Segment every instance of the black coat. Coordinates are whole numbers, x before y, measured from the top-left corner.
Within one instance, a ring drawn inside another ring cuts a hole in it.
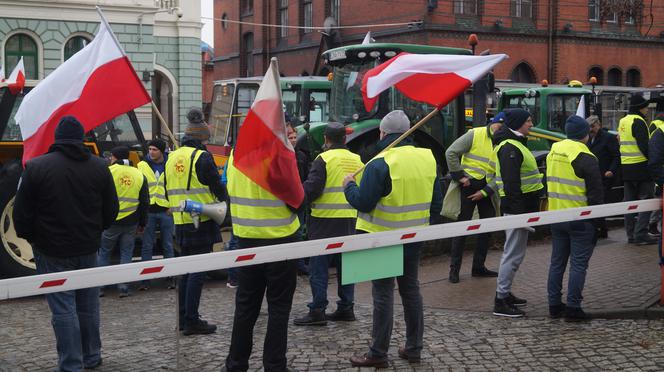
[[[605,172],[610,171],[614,174],[614,179],[618,176],[620,169],[620,157],[619,144],[616,136],[610,133],[605,129],[601,129],[596,136],[590,139],[587,145],[589,149],[598,159],[600,172],[603,178]]]
[[[658,129],[654,133],[649,143],[648,166],[649,173],[651,177],[660,187],[664,186],[664,132]]]
[[[18,236],[27,240],[39,251],[47,256],[60,257],[71,257],[94,253],[99,249],[102,231],[110,226],[115,220],[119,207],[113,179],[107,164],[103,159],[92,156],[82,143],[66,143],[62,141],[51,146],[49,153],[28,161],[17,190],[13,218]]]

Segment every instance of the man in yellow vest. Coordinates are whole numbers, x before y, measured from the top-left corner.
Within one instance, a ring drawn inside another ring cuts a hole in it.
[[[414,147],[411,139],[407,138],[393,148],[374,157],[366,166],[359,186],[350,174],[344,180],[344,193],[349,204],[359,211],[356,227],[358,233],[371,233],[412,227],[429,225],[430,221],[438,217],[442,208],[442,194],[436,162],[431,150]],[[422,299],[419,288],[418,273],[421,243],[404,244],[404,262],[403,275],[396,278],[403,305],[406,328],[406,344],[398,350],[399,357],[411,363],[420,363],[424,328]],[[352,366],[384,368],[388,366],[387,355],[393,327],[394,277],[371,281],[374,308],[372,334],[372,342],[367,353],[350,357]],[[402,110],[396,110],[387,114],[380,122],[380,140],[377,145],[378,150],[384,149],[410,128],[410,120]]]
[[[137,232],[142,232],[146,223],[149,204],[149,196],[148,185],[144,175],[137,169],[133,167],[128,159],[129,153],[129,148],[125,146],[118,146],[111,150],[111,164],[109,168],[113,177],[119,203],[119,211],[115,222],[107,229],[103,231],[99,253],[99,266],[109,266],[112,251],[118,246],[120,250],[120,264],[130,263],[132,259],[136,236]],[[125,283],[121,283],[118,287],[120,297],[129,297],[129,286]]]
[[[166,148],[166,142],[158,138],[148,142],[148,154],[143,161],[139,162],[137,167],[145,176],[148,183],[150,195],[150,204],[146,226],[142,236],[142,244],[141,255],[142,261],[147,261],[152,259],[154,246],[156,239],[157,227],[159,230],[164,258],[170,258],[174,256],[173,245],[173,238],[174,224],[172,215],[169,210],[169,204],[163,188],[163,183],[160,185],[158,181],[160,177],[164,172],[165,166],[168,156],[165,152]],[[149,287],[149,281],[144,281],[139,288],[139,290],[147,290]],[[174,280],[169,280],[169,289],[175,288],[175,284]]]
[[[589,139],[590,126],[587,121],[573,114],[566,120],[565,129],[567,139],[553,144],[546,160],[546,174],[548,194],[548,209],[552,211],[603,204],[603,185],[598,160],[586,145]],[[581,308],[582,296],[588,264],[593,252],[597,239],[595,228],[591,220],[563,222],[551,225],[552,239],[552,249],[548,280],[548,293],[549,313],[552,318],[564,317],[566,321],[580,321],[589,318]],[[566,304],[562,302],[562,283],[568,260],[570,265]]]
[[[641,95],[633,95],[630,99],[629,114],[622,118],[619,123],[618,131],[620,146],[622,174],[624,183],[624,200],[628,201],[648,199],[652,198],[654,194],[654,184],[648,172],[647,166],[648,162],[648,144],[650,136],[649,127],[645,120],[648,110],[648,102]],[[625,214],[625,228],[627,235],[628,243],[640,245],[657,244],[657,239],[648,235],[650,211],[637,214]]]
[[[495,148],[492,157],[496,165],[496,181],[501,198],[500,207],[503,215],[509,215],[529,213],[539,211],[539,202],[543,187],[542,178],[537,166],[536,160],[526,146],[528,133],[533,124],[529,113],[522,109],[509,109],[505,111],[505,123],[494,135]],[[507,229],[504,249],[499,268],[493,314],[498,316],[515,317],[526,315],[519,307],[526,306],[527,300],[516,297],[511,291],[512,283],[517,271],[525,256],[529,230],[525,228]]]
[[[464,221],[472,219],[476,207],[480,218],[487,218],[496,217],[496,210],[491,197],[494,192],[495,184],[494,177],[495,167],[490,160],[493,149],[492,138],[494,133],[501,126],[504,119],[504,113],[498,113],[490,125],[471,129],[452,143],[445,152],[449,172],[453,180],[460,185],[460,209],[457,220]],[[488,248],[489,233],[478,234],[474,254],[471,275],[475,277],[496,277],[497,273],[486,268],[485,264]],[[453,238],[450,256],[450,266],[449,279],[450,283],[458,283],[460,270],[465,242],[465,236]]]
[[[326,151],[322,153],[313,161],[307,179],[303,184],[306,199],[310,201],[311,211],[307,225],[308,238],[313,240],[354,234],[357,214],[356,210],[348,204],[344,196],[342,183],[345,176],[358,170],[363,165],[358,155],[351,152],[345,147],[346,133],[344,125],[336,122],[329,122],[325,128],[324,135]],[[354,321],[354,284],[341,286],[341,254],[315,256],[309,259],[309,279],[313,300],[308,304],[309,314],[294,320],[294,325],[327,325],[327,320],[336,321]],[[331,263],[336,267],[338,294],[337,309],[331,314],[324,314],[327,306],[328,269]]]
[[[210,137],[209,129],[203,119],[202,110],[193,107],[187,114],[188,124],[181,142],[181,147],[169,154],[161,180],[163,180],[166,193],[175,223],[175,240],[179,247],[182,256],[210,253],[215,242],[221,242],[220,227],[208,217],[201,215],[198,229],[194,228],[193,220],[189,213],[178,211],[182,201],[191,200],[205,204],[210,204],[228,199],[226,189],[222,184],[212,156],[205,147]],[[181,276],[178,286],[179,304],[179,326],[184,335],[215,333],[217,327],[200,318],[199,309],[200,299],[206,272],[197,272]]]

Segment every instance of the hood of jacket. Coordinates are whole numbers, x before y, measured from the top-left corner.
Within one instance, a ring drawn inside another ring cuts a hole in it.
[[[511,139],[518,141],[527,146],[527,136],[519,136],[517,135],[505,125],[502,125],[493,135],[493,142],[494,146],[495,146],[506,140]]]
[[[69,140],[58,140],[49,147],[48,153],[55,152],[59,152],[69,158],[73,160],[80,161],[84,161],[88,160],[91,156],[91,152],[81,141]]]

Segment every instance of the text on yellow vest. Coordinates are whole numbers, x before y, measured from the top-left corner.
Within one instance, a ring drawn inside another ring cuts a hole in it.
[[[139,204],[139,195],[143,184],[144,178],[143,174],[137,169],[133,167],[125,165],[114,164],[108,167],[113,178],[119,203],[119,211],[115,221],[118,221],[128,216],[137,211]]]

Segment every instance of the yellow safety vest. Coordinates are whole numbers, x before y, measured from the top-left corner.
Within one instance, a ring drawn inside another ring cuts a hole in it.
[[[505,196],[504,185],[502,181],[502,176],[500,167],[500,163],[497,159],[497,155],[499,151],[505,144],[509,143],[515,146],[521,152],[523,159],[520,169],[520,174],[521,184],[520,188],[522,193],[534,192],[543,188],[542,179],[542,174],[540,173],[535,159],[531,152],[519,141],[512,139],[507,139],[496,146],[493,152],[492,157],[496,165],[496,183],[498,187],[500,197]]]
[[[139,204],[139,195],[143,184],[144,178],[143,174],[137,169],[133,167],[125,165],[113,164],[109,168],[113,178],[119,203],[119,211],[115,221],[118,221],[128,216],[137,211]]]
[[[493,145],[489,133],[489,127],[473,128],[473,139],[470,151],[462,155],[461,164],[463,170],[466,175],[477,180],[487,178],[487,183],[495,171],[495,163],[490,159],[493,151]]]
[[[326,180],[323,193],[311,203],[311,216],[322,218],[357,218],[357,211],[348,204],[344,195],[343,180],[346,175],[356,172],[363,164],[360,159],[359,155],[353,153],[346,149],[330,149],[317,156],[324,160],[326,165]],[[356,180],[359,182],[361,175],[357,175]]]
[[[584,143],[577,141],[567,139],[553,144],[546,160],[547,168],[548,210],[556,210],[587,206],[586,185],[584,179],[577,176],[572,166],[572,162],[582,153],[588,154],[594,157],[592,153]]]
[[[187,199],[205,204],[210,204],[215,202],[215,197],[210,191],[208,186],[201,183],[197,176],[195,164],[204,151],[192,147],[184,146],[170,153],[165,166],[165,171],[166,191],[169,203],[168,207],[178,210],[182,201]],[[190,214],[186,212],[174,212],[173,215],[175,225],[189,224],[193,222]],[[203,222],[208,221],[209,217],[201,214],[200,221]],[[163,176],[159,180],[163,180]]]
[[[654,128],[651,132],[651,135],[655,133],[653,132],[657,129],[664,129],[664,120],[660,119],[656,119],[651,122],[651,126],[654,126]]]
[[[359,212],[355,229],[371,233],[411,227],[429,225],[430,209],[433,191],[433,187],[436,176],[436,162],[430,150],[417,148],[410,146],[402,146],[393,148],[378,155],[374,159],[383,158],[389,169],[392,188],[390,194],[381,198],[374,209],[368,213]]]
[[[230,200],[232,222],[234,235],[241,238],[258,239],[275,239],[287,237],[293,235],[300,226],[297,215],[288,208],[286,204],[271,193],[252,181],[234,166],[232,152],[228,161],[227,176],[227,184]]]
[[[622,118],[619,122],[618,128],[620,144],[621,164],[634,164],[648,161],[642,152],[641,152],[633,135],[632,130],[633,123],[637,121],[637,119],[646,125],[646,130],[649,130],[645,122],[641,116],[634,114],[629,114]]]
[[[160,183],[156,177],[155,173],[146,161],[142,161],[138,163],[137,167],[143,174],[145,176],[148,183],[150,198],[150,205],[157,205],[168,208],[169,207],[169,203],[165,195],[165,191],[164,189],[163,182]]]

